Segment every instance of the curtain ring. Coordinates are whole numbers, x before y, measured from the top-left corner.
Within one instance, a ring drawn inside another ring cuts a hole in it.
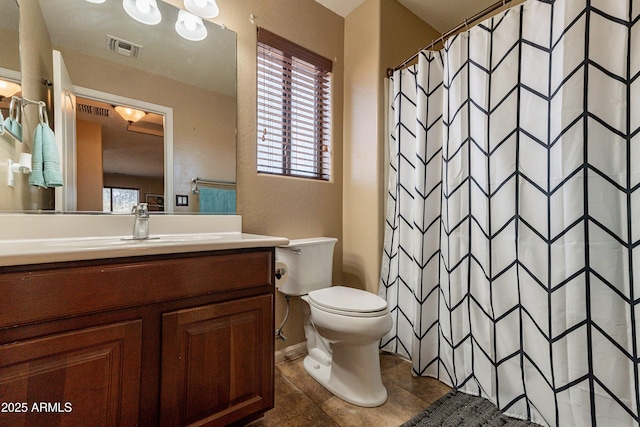
[[[468,24],[468,22],[466,18],[464,21],[465,28],[467,32],[469,31]]]

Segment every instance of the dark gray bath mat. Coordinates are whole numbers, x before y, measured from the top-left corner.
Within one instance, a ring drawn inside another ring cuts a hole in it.
[[[428,407],[425,411],[400,426],[401,427],[512,427],[541,427],[538,424],[509,417],[503,414],[489,401],[481,397],[474,396],[460,392],[451,391]]]

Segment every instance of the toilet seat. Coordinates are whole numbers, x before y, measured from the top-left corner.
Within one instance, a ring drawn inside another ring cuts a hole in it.
[[[353,288],[341,286],[332,286],[332,287],[320,289],[309,292],[308,297],[309,304],[320,310],[335,314],[354,317],[376,317],[385,315],[388,311],[387,302],[382,298],[369,292]]]

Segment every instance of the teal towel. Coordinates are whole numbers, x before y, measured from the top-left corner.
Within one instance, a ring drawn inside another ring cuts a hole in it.
[[[22,127],[20,123],[16,120],[10,117],[9,117],[4,120],[3,125],[5,129],[6,130],[10,131],[17,139],[21,141],[22,139]]]
[[[231,189],[222,189],[199,187],[199,211],[203,213],[228,214],[236,214],[236,191]]]
[[[29,177],[29,185],[46,188],[43,171],[43,154],[42,147],[43,143],[40,129],[41,123],[36,128],[36,130],[34,134],[32,152],[32,170]]]
[[[16,138],[20,141],[22,141],[22,125],[17,120],[13,119],[12,120],[12,124],[11,131]]]
[[[36,128],[33,140],[32,167],[32,171],[29,178],[30,185],[32,185],[46,188],[51,187],[58,187],[63,185],[62,175],[60,169],[60,164],[54,132],[44,123],[40,123]]]

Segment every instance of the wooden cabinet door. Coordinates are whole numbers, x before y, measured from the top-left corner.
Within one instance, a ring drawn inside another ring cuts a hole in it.
[[[135,320],[42,337],[0,346],[0,426],[136,426],[138,422],[138,409],[140,378],[140,363],[142,336],[142,321]]]
[[[214,426],[222,426],[252,415],[261,413],[273,407],[273,371],[274,367],[273,308],[272,294],[256,297],[182,310],[164,314],[162,324],[161,426],[183,426],[191,424]]]

